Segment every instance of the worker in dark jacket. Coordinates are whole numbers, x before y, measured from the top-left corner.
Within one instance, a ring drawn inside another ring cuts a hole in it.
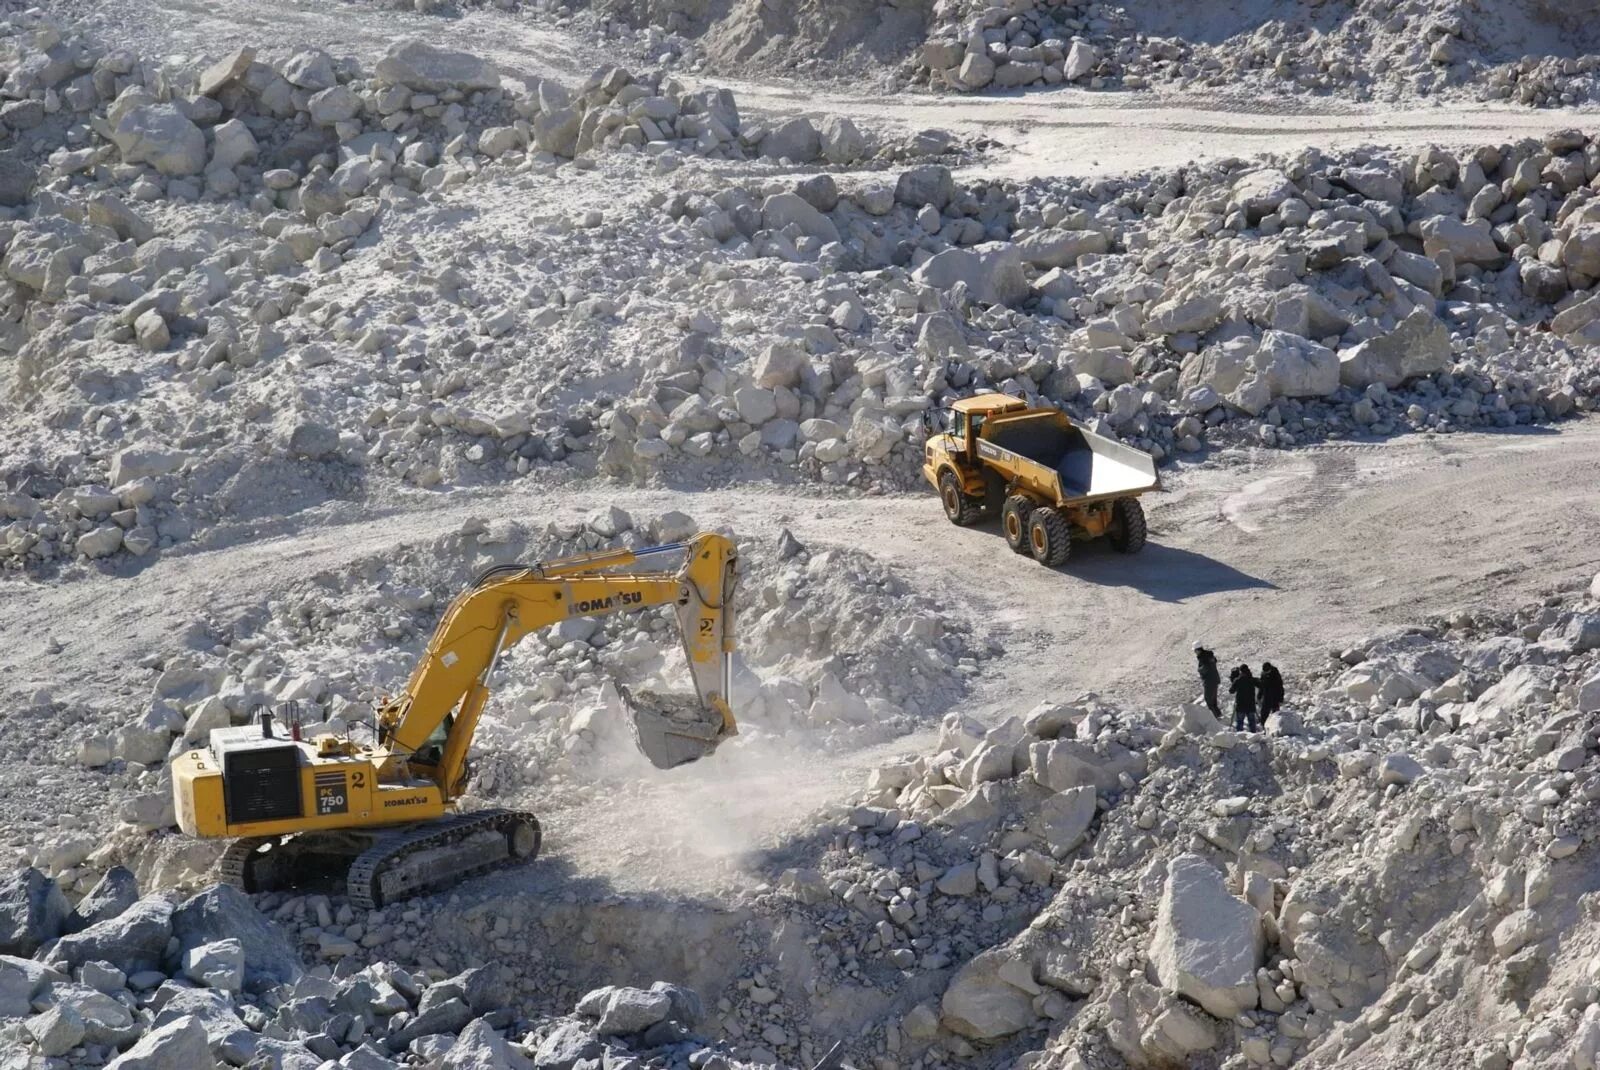
[[[1205,703],[1215,717],[1221,720],[1221,713],[1218,699],[1218,695],[1221,679],[1215,654],[1197,641],[1192,645],[1197,659],[1197,666],[1204,691]]]
[[[1259,730],[1256,714],[1258,686],[1256,679],[1247,665],[1239,665],[1230,675],[1230,692],[1235,696],[1235,712],[1234,727],[1235,731],[1243,731],[1247,723],[1249,731],[1254,732]]]
[[[1264,728],[1268,718],[1282,708],[1284,696],[1284,684],[1279,670],[1270,662],[1265,662],[1258,678],[1260,686],[1260,718]]]

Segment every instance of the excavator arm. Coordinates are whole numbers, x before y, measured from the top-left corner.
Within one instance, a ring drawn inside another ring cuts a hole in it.
[[[628,698],[640,747],[656,766],[666,768],[702,757],[738,730],[729,703],[731,655],[734,647],[733,590],[737,574],[737,552],[729,538],[703,532],[684,542],[639,550],[613,550],[527,566],[504,566],[489,571],[450,604],[402,693],[385,702],[378,714],[379,746],[388,748],[390,763],[404,763],[411,775],[435,780],[448,800],[464,789],[467,753],[489,694],[489,679],[502,654],[529,634],[572,617],[601,617],[673,604],[695,688],[697,702],[670,701],[668,710],[648,709]],[[656,556],[681,553],[684,561],[676,571],[615,571]]]

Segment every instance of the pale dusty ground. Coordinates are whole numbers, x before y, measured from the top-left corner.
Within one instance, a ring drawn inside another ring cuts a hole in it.
[[[68,703],[124,681],[140,658],[171,649],[174,635],[209,609],[224,617],[317,570],[456,529],[467,516],[538,521],[618,504],[641,515],[679,507],[703,522],[763,536],[788,525],[809,547],[864,547],[919,587],[950,594],[981,636],[993,635],[1006,651],[976,683],[970,710],[990,720],[1090,688],[1125,702],[1170,702],[1192,696],[1190,641],[1204,639],[1227,661],[1270,657],[1292,673],[1319,665],[1331,649],[1378,628],[1481,602],[1510,605],[1593,574],[1600,560],[1592,535],[1600,518],[1600,426],[1590,421],[1543,433],[1409,438],[1392,443],[1230,455],[1170,477],[1170,492],[1150,502],[1153,542],[1132,561],[1094,546],[1057,574],[1010,555],[995,528],[962,531],[945,524],[932,493],[860,500],[763,485],[693,493],[611,487],[442,492],[394,491],[376,503],[328,504],[287,517],[215,530],[201,546],[168,554],[130,578],[92,575],[49,586],[7,585],[0,628],[0,677],[13,697],[44,687]],[[1587,113],[1474,106],[1410,107],[1056,91],[997,97],[883,96],[737,81],[730,83],[746,112],[848,114],[872,129],[940,127],[1000,143],[971,171],[1020,176],[1124,173],[1198,158],[1380,142],[1409,146],[1509,140],[1579,124]],[[553,815],[549,845],[582,872],[608,871],[622,883],[696,884],[704,856],[736,851],[795,826],[809,808],[842,797],[885,752],[789,756],[783,762],[741,766],[736,749],[693,770],[653,780],[608,805]],[[479,8],[445,20],[347,4],[132,0],[93,12],[95,24],[141,50],[215,54],[240,42],[284,50],[308,44],[373,59],[390,41],[413,34],[490,56],[512,77],[583,78],[602,61],[591,45],[509,14]],[[562,209],[611,190],[579,184],[565,190]],[[502,208],[529,213],[527,194],[511,190]],[[924,741],[904,740],[883,751],[913,750]],[[657,851],[663,836],[685,850]]]
[[[1303,101],[1221,94],[1100,93],[1071,88],[979,97],[909,93],[889,97],[874,92],[848,93],[815,86],[714,79],[733,89],[746,113],[847,115],[866,128],[912,131],[937,126],[964,137],[989,137],[1002,146],[970,173],[1012,177],[1120,174],[1221,157],[1294,152],[1311,145],[1332,151],[1373,143],[1398,146],[1451,145],[1514,140],[1592,121],[1593,109],[1532,110],[1507,105],[1453,104],[1406,107],[1354,104],[1308,97]],[[302,45],[375,56],[394,40],[423,32],[431,41],[490,56],[510,78],[549,77],[578,82],[607,60],[593,45],[518,15],[474,7],[451,19],[417,15],[362,4],[287,2],[264,5],[257,0],[133,0],[112,10],[96,9],[95,24],[113,26],[156,51],[217,53],[239,44],[290,49]]]
[[[1006,650],[976,684],[969,711],[989,721],[1091,688],[1122,702],[1174,702],[1194,695],[1189,644],[1203,638],[1226,661],[1273,659],[1292,674],[1319,666],[1342,642],[1468,605],[1512,606],[1592,575],[1600,566],[1600,424],[1589,420],[1544,433],[1431,437],[1234,456],[1169,477],[1170,491],[1149,500],[1153,539],[1143,555],[1127,559],[1098,544],[1082,547],[1066,568],[1054,573],[1009,553],[995,526],[958,530],[945,522],[932,493],[856,500],[759,487],[689,493],[609,487],[481,493],[415,493],[384,508],[337,506],[308,511],[258,532],[246,527],[214,532],[215,549],[171,553],[132,578],[86,577],[69,584],[10,589],[0,672],[17,694],[46,686],[70,702],[106,686],[200,615],[260,604],[277,587],[400,544],[434,538],[471,517],[519,519],[581,517],[613,503],[643,515],[680,507],[702,523],[762,536],[787,526],[813,551],[833,546],[866,547],[915,587],[942,592]],[[550,849],[585,873],[611,871],[618,884],[700,884],[713,875],[704,858],[734,853],[794,827],[807,810],[843,796],[873,763],[926,742],[908,738],[873,753],[787,755],[783,760],[741,765],[736,748],[688,771],[659,776],[604,806],[551,815]],[[54,636],[63,652],[49,657],[44,646]]]

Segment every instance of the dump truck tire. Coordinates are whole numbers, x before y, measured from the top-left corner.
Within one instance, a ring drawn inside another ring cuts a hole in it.
[[[1137,553],[1143,548],[1147,540],[1147,524],[1141,504],[1134,498],[1120,498],[1113,503],[1113,516],[1108,538],[1114,550],[1127,554]]]
[[[1030,517],[1029,530],[1031,554],[1042,564],[1049,567],[1058,567],[1068,560],[1071,550],[1071,529],[1066,519],[1057,508],[1045,506],[1035,509]]]
[[[1036,504],[1025,495],[1012,495],[1007,497],[1002,509],[1002,526],[1007,543],[1014,552],[1025,555],[1031,553],[1029,530],[1029,523]]]
[[[940,497],[946,513],[951,522],[959,526],[969,526],[975,523],[981,518],[983,511],[982,503],[976,500],[964,492],[954,472],[947,471],[940,477]]]

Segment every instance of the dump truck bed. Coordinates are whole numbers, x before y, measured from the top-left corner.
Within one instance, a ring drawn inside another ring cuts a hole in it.
[[[1058,505],[1083,504],[1140,494],[1160,487],[1154,460],[1148,454],[1044,413],[1034,413],[994,421],[976,445],[980,457],[1016,471],[1018,482]]]

